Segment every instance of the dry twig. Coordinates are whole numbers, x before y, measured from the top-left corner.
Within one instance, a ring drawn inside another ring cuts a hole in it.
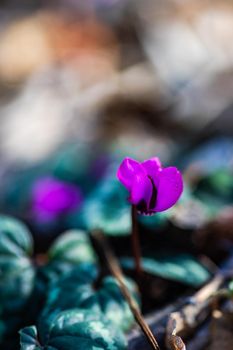
[[[117,280],[122,293],[127,301],[133,314],[135,319],[141,328],[147,338],[153,349],[160,350],[158,343],[156,339],[151,330],[145,321],[136,303],[125,284],[123,274],[118,262],[113,253],[106,239],[102,233],[98,231],[93,232],[93,236],[101,246],[106,261],[112,274]]]

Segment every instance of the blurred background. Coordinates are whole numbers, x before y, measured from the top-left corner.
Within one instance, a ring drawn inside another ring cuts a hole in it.
[[[192,1],[172,0],[168,1],[90,0],[28,1],[6,0],[1,2],[0,19],[0,103],[1,126],[0,149],[1,162],[27,164],[33,164],[46,158],[66,142],[92,143],[113,148],[117,152],[127,150],[141,157],[157,154],[166,161],[182,146],[192,145],[214,135],[232,135],[233,130],[231,114],[233,97],[233,50],[232,46],[233,34],[233,7],[231,1]]]
[[[231,1],[183,0],[140,1],[122,0],[34,0],[7,0],[1,1],[0,16],[0,167],[1,190],[0,203],[1,211],[15,215],[30,223],[32,218],[33,185],[37,178],[52,176],[81,186],[81,197],[86,199],[103,176],[111,172],[113,179],[118,164],[126,154],[140,160],[157,155],[166,164],[176,165],[183,171],[187,186],[184,198],[191,200],[189,213],[187,204],[173,214],[187,226],[201,224],[227,207],[227,217],[232,217],[233,189],[232,175],[233,169],[233,45],[233,6]],[[64,226],[82,226],[73,215]],[[129,225],[127,220],[123,231],[128,231]],[[99,226],[95,220],[92,227]],[[96,212],[95,204],[91,209]]]

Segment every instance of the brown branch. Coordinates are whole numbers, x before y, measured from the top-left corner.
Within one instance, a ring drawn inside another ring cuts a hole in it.
[[[215,299],[215,294],[216,292],[224,282],[224,275],[217,274],[212,281],[198,291],[192,298],[190,303],[186,305],[180,310],[176,312],[171,313],[169,317],[168,323],[173,320],[176,324],[176,331],[179,335],[186,336],[199,325],[203,321],[206,319],[209,314],[210,314],[213,302]]]
[[[124,280],[124,276],[116,258],[109,245],[106,238],[104,236],[100,231],[93,231],[93,236],[100,245],[106,261],[112,274],[117,280],[120,288],[123,295],[127,301],[135,319],[146,336],[148,341],[151,345],[153,349],[160,350],[159,346],[151,330],[145,321],[139,309],[137,304],[131,295],[128,289],[125,284]]]
[[[208,332],[206,325],[202,327],[206,327],[203,334],[202,328],[199,332],[197,329],[203,322],[207,320],[213,309],[213,301],[216,300],[216,292],[219,296],[219,290],[229,278],[232,278],[233,272],[233,251],[223,263],[214,277],[202,288],[190,297],[190,296],[185,295],[180,299],[164,308],[152,313],[146,317],[146,321],[149,325],[153,332],[155,329],[157,333],[157,339],[162,342],[166,335],[166,328],[170,318],[176,318],[176,331],[178,335],[185,339],[186,338],[194,333],[198,334],[199,342],[192,342],[187,344],[188,349],[199,350],[203,348],[201,344],[205,344],[208,340],[206,336]],[[129,350],[140,350],[147,347],[140,334],[136,330],[128,335],[129,346]]]
[[[170,319],[167,325],[167,327],[166,332],[167,330],[166,339],[166,344],[168,349],[175,350],[186,350],[186,347],[181,337],[177,336],[177,333],[176,322],[174,319]]]

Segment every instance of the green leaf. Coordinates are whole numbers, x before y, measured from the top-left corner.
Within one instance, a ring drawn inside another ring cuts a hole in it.
[[[117,283],[116,279],[110,276],[104,278],[99,286],[96,288],[96,282],[92,275],[80,269],[78,269],[65,276],[52,286],[51,286],[45,306],[41,316],[41,321],[40,323],[43,327],[44,319],[46,323],[48,319],[55,316],[58,312],[74,308],[86,309],[93,310],[93,313],[102,313],[118,327],[124,331],[129,330],[134,323],[134,318],[127,303],[124,298]],[[136,301],[139,302],[139,298],[137,288],[134,282],[128,279],[126,280],[127,284]]]
[[[206,207],[210,213],[212,219],[216,214],[226,206],[231,205],[233,200],[233,190],[232,173],[231,169],[223,168],[215,171],[207,175],[202,177],[197,184],[194,194],[197,196]]]
[[[47,167],[42,164],[38,164],[31,167],[29,167],[15,171],[13,175],[8,177],[5,184],[4,183],[4,188],[1,188],[1,205],[9,211],[17,214],[17,216],[22,215],[28,215],[28,211],[31,194],[31,187],[34,181],[38,178],[47,174]]]
[[[86,265],[85,269],[92,271],[93,277],[94,279],[97,274],[97,258],[91,243],[89,235],[85,231],[77,230],[70,230],[61,235],[54,243],[50,249],[48,253],[48,263],[39,270],[39,274],[41,279],[42,285],[42,289],[47,289],[46,286],[47,285],[54,282],[68,272],[82,265],[83,270],[84,269],[83,265]]]
[[[46,297],[50,285],[61,279],[66,274],[74,269],[76,269],[85,275],[85,277],[90,278],[91,281],[95,279],[98,273],[97,259],[89,237],[85,231],[73,230],[72,231],[68,231],[61,235],[53,244],[48,253],[48,263],[38,269],[34,293],[34,306],[36,310],[40,311],[41,304]]]
[[[93,284],[97,276],[95,270],[93,270],[91,265],[80,265],[79,267],[75,268],[72,272],[64,274],[62,277],[55,279],[50,279],[50,284],[48,284],[46,301],[38,322],[38,327],[40,331],[42,339],[44,340],[45,331],[54,318],[59,312],[78,307],[79,303],[80,292],[84,287]]]
[[[209,280],[210,276],[211,276],[209,272],[196,258],[191,255],[187,254],[159,254],[152,257],[144,257],[142,260],[142,264],[144,271],[153,275],[161,277],[167,279],[183,283],[184,284],[195,287],[199,287]],[[127,269],[134,269],[134,262],[132,258],[125,257],[121,259],[122,266]]]
[[[37,330],[35,326],[32,326],[24,328],[23,329],[19,331],[20,335],[20,349],[23,350],[37,350],[42,349],[42,348],[39,343],[37,336]]]
[[[102,311],[106,317],[110,320],[119,328],[123,331],[128,331],[133,326],[135,322],[134,317],[126,301],[121,292],[118,284],[116,279],[110,276],[104,278],[99,289],[93,292],[91,296],[86,298],[83,294],[83,299],[80,304],[80,307],[84,307],[90,309]],[[140,304],[138,290],[136,285],[133,281],[128,278],[125,282],[127,286],[134,298],[137,303]]]
[[[168,222],[168,220],[170,213],[167,213],[170,211],[164,211],[166,212],[157,213],[154,215],[147,216],[145,215],[140,215],[138,216],[138,220],[142,226],[154,230],[161,228],[163,228]]]
[[[72,264],[89,263],[96,263],[97,260],[96,255],[91,244],[90,239],[87,233],[83,231],[79,230],[71,230],[66,232],[56,240],[52,247],[48,253],[50,261],[57,262],[67,262]]]
[[[229,292],[232,297],[233,295],[233,280],[229,282],[228,287]]]
[[[232,200],[233,196],[233,190],[232,173],[228,170],[230,169],[221,169],[201,179],[198,185],[199,189],[205,191],[210,192],[215,195],[219,196],[223,198],[227,201]]]
[[[15,256],[17,257],[26,255],[31,254],[32,250],[32,239],[29,231],[25,225],[19,221],[13,218],[0,215],[0,238],[1,236],[0,245],[0,256],[6,255],[11,256]]]
[[[125,338],[121,332],[112,325],[110,321],[105,319],[103,315],[94,313],[91,311],[74,309],[59,313],[53,320],[46,331],[47,334],[46,341],[39,345],[38,338],[41,339],[41,335],[38,336],[35,327],[29,327],[25,328],[20,331],[20,338],[21,350],[35,350],[39,349],[43,350],[69,350],[73,349],[78,350],[125,350],[127,347]]]
[[[83,145],[72,144],[74,145],[68,145],[65,149],[58,152],[51,160],[51,169],[54,175],[63,180],[73,182],[85,178],[87,172],[90,164],[91,153],[89,149]]]
[[[90,196],[86,201],[80,213],[80,216],[84,227],[88,230],[98,229],[102,229],[106,234],[111,235],[126,235],[130,234],[131,226],[130,208],[127,202],[127,192],[119,182],[115,178],[109,177],[104,179],[97,188]]]
[[[91,243],[90,238],[87,232],[79,230],[70,230],[61,235],[54,243],[50,249],[48,253],[49,260],[46,266],[42,268],[45,279],[47,279],[47,282],[52,283],[61,278],[65,274],[81,266],[81,270],[87,272],[88,276],[91,275],[93,279],[96,278],[98,271],[97,262],[97,258],[94,250]]]
[[[6,216],[0,216],[0,306],[0,319],[2,335],[0,331],[0,338],[14,333],[21,324],[29,298],[31,295],[34,283],[35,271],[30,259],[30,255],[32,250],[32,240],[29,231],[21,222]]]

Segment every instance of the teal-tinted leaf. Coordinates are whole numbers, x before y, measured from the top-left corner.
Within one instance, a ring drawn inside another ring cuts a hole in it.
[[[0,245],[0,256],[7,255],[13,256],[13,255],[18,257],[27,254],[31,254],[32,250],[32,239],[28,229],[24,224],[17,220],[13,218],[5,216],[0,216],[0,238],[1,236]]]
[[[59,313],[52,321],[47,330],[47,337],[46,341],[38,345],[38,338],[41,339],[40,334],[37,337],[37,333],[34,327],[27,327],[20,331],[20,338],[21,350],[35,350],[39,349],[48,350],[97,350],[123,350],[127,348],[125,338],[120,330],[116,329],[113,324],[102,315],[93,313],[92,311],[74,309]]]
[[[94,280],[97,276],[98,272],[97,259],[89,238],[88,234],[82,231],[76,230],[68,231],[59,237],[53,244],[48,253],[48,263],[38,269],[36,283],[34,291],[34,304],[35,308],[39,308],[49,289],[49,285],[54,283],[66,274],[76,268],[82,274],[90,281]],[[38,302],[38,306],[36,305],[36,301]]]
[[[96,283],[91,274],[87,274],[81,269],[72,271],[69,275],[64,276],[64,278],[59,280],[58,282],[51,286],[48,296],[46,304],[41,316],[41,325],[50,318],[55,316],[59,312],[63,310],[67,310],[72,308],[89,309],[93,310],[94,313],[102,313],[116,325],[116,326],[125,331],[129,329],[134,324],[134,319],[129,307],[122,294],[117,283],[116,279],[110,276],[103,279],[99,287],[96,287]],[[139,298],[136,285],[131,280],[127,279],[127,286],[138,302]]]
[[[206,282],[207,282],[210,277],[209,271],[194,257],[188,254],[159,254],[153,257],[144,257],[142,260],[142,265],[145,272],[167,279],[176,281],[191,286],[195,287],[199,287]],[[134,263],[133,259],[129,258],[122,258],[121,262],[123,267],[127,269],[134,269]]]
[[[20,334],[20,349],[23,350],[38,350],[42,348],[39,343],[37,336],[37,330],[35,326],[32,326],[24,328],[19,332]]]
[[[106,152],[101,149],[90,147],[90,143],[87,147],[87,144],[71,144],[66,146],[66,148],[60,151],[55,155],[51,161],[51,172],[57,177],[65,181],[77,183],[82,189],[84,193],[88,193],[94,188],[96,184],[106,171],[110,160],[110,156]]]
[[[2,307],[4,314],[9,315],[10,312],[14,314],[21,310],[24,305],[27,301],[28,296],[29,297],[32,290],[34,279],[34,269],[29,262],[27,266],[21,269],[20,267],[16,269],[13,273],[1,276],[0,283],[0,301],[3,305]],[[10,264],[10,261],[7,262]]]
[[[220,199],[225,201],[227,205],[227,203],[232,201],[233,199],[233,187],[232,172],[228,169],[222,169],[201,178],[198,183],[196,189],[197,193],[201,192],[205,192],[210,194],[214,196],[220,197]]]
[[[219,197],[216,196],[210,193],[202,191],[198,192],[195,192],[195,194],[205,208],[208,213],[210,219],[214,218],[224,207],[225,205],[229,205],[226,202]]]
[[[32,167],[22,168],[15,171],[13,175],[9,174],[7,178],[3,188],[1,188],[1,205],[9,210],[13,213],[17,213],[18,216],[23,214],[23,215],[27,214],[30,197],[32,183],[39,177],[47,173],[47,166],[42,164],[37,165]]]
[[[21,324],[25,310],[27,304],[33,288],[35,273],[33,266],[30,259],[30,254],[32,250],[32,240],[29,231],[23,224],[16,220],[9,217],[1,216],[0,219],[0,306],[0,318],[2,326],[1,329],[3,330],[2,337],[13,334]]]
[[[65,262],[71,263],[76,265],[82,263],[96,263],[97,260],[96,255],[91,244],[90,239],[87,233],[83,231],[77,230],[72,230],[65,233],[56,240],[52,247],[49,251],[49,257],[50,261]]]
[[[215,173],[211,176],[209,177],[208,181],[210,188],[211,189],[217,194],[228,199],[233,199],[233,188],[232,173],[226,170],[222,170]]]
[[[68,181],[77,181],[81,179],[86,175],[90,162],[90,149],[89,149],[83,145],[79,144],[68,145],[64,150],[58,152],[51,161],[51,169],[54,175],[61,179]]]
[[[80,294],[81,290],[90,288],[90,287],[94,282],[97,276],[96,274],[96,270],[92,268],[92,265],[87,266],[86,264],[78,266],[80,267],[73,269],[73,271],[69,273],[63,274],[63,276],[59,278],[50,278],[50,282],[49,287],[47,290],[47,296],[45,304],[38,322],[38,326],[41,334],[41,337],[44,341],[46,338],[46,330],[48,329],[49,325],[57,314],[63,311],[77,307],[78,307],[79,303]]]
[[[195,191],[195,195],[202,200],[202,201],[211,211],[214,216],[217,212],[223,208],[223,206],[230,205],[233,203],[233,189],[232,172],[228,169],[222,169],[201,178],[197,185]]]
[[[169,215],[167,210],[166,212],[157,213],[154,215],[147,216],[143,215],[138,216],[138,221],[139,221],[141,225],[150,229],[155,230],[165,226],[168,222]]]
[[[230,282],[228,286],[228,289],[231,296],[233,295],[233,280],[231,281]]]
[[[93,293],[91,297],[87,298],[84,296],[83,300],[80,305],[80,307],[93,308],[93,311],[99,309],[103,312],[106,317],[110,320],[119,328],[124,331],[128,331],[132,327],[135,322],[134,317],[126,301],[121,292],[118,284],[116,279],[110,276],[104,278],[100,287],[97,291]],[[138,290],[136,284],[132,280],[128,279],[125,281],[127,286],[137,303],[140,304]]]
[[[48,253],[49,260],[46,266],[42,268],[44,277],[50,284],[61,278],[65,274],[77,268],[82,264],[81,270],[87,272],[88,276],[92,275],[93,280],[97,275],[98,268],[97,265],[97,258],[91,243],[89,236],[86,232],[79,230],[72,230],[66,232],[57,239],[54,243],[50,249]]]
[[[98,187],[90,196],[86,201],[80,214],[84,227],[89,230],[98,229],[102,229],[106,234],[113,235],[126,235],[130,233],[131,226],[130,213],[130,208],[127,202],[127,192],[116,179],[112,177],[109,177],[104,179]]]

